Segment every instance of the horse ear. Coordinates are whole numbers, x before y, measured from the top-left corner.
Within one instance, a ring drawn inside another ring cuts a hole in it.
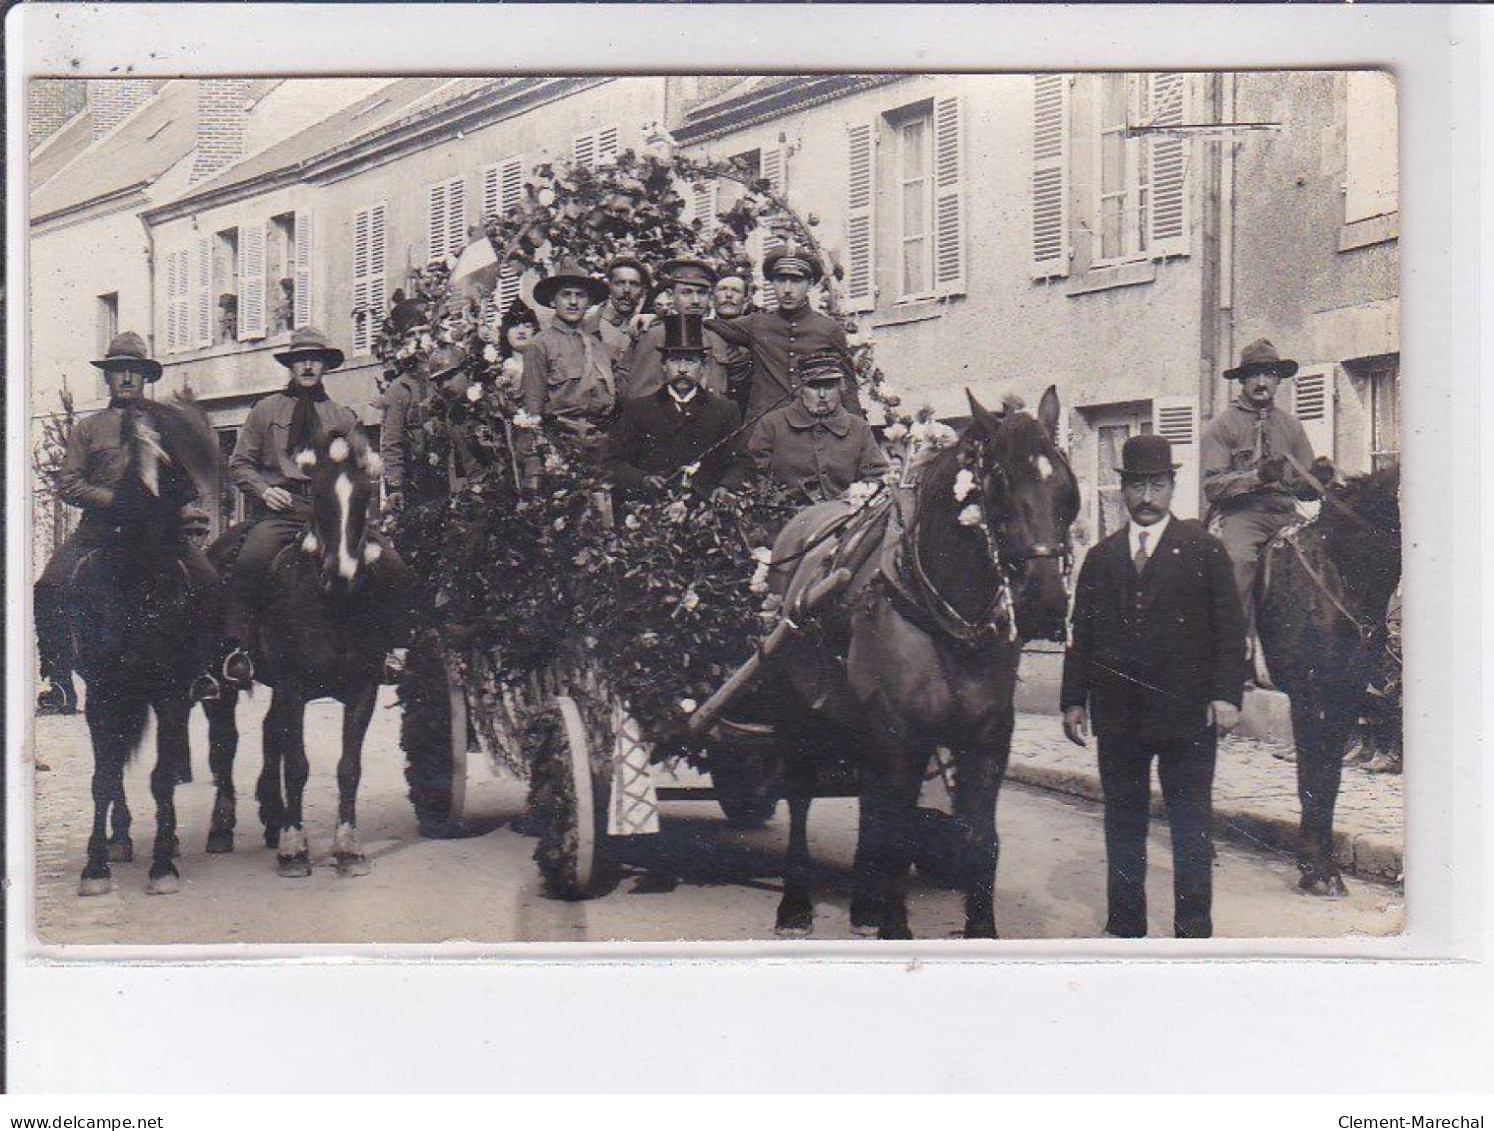
[[[968,387],[966,391],[973,422],[987,434],[993,436],[999,428],[1002,422],[1002,417],[985,408]]]
[[[1059,398],[1056,390],[1056,386],[1050,385],[1043,394],[1038,409],[1037,418],[1052,439],[1056,440],[1061,409]]]

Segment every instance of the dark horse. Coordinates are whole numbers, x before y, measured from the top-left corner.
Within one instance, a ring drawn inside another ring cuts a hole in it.
[[[338,822],[331,850],[339,876],[365,875],[370,870],[356,832],[356,797],[361,775],[362,746],[375,704],[385,656],[392,639],[390,595],[370,579],[383,547],[368,536],[368,507],[379,480],[379,459],[363,437],[320,436],[301,458],[312,484],[305,536],[280,552],[271,564],[265,587],[266,598],[249,642],[259,680],[273,687],[272,701],[263,724],[263,765],[256,789],[266,845],[277,849],[277,869],[283,877],[306,877],[311,873],[311,854],[303,823],[303,794],[310,770],[303,739],[304,708],[311,699],[330,696],[344,703],[342,752],[337,771],[339,794]],[[238,692],[226,689],[221,699],[208,704],[210,760],[216,791],[207,851],[232,852],[235,815],[233,763],[238,741],[235,713]],[[209,554],[223,570],[238,541],[230,533],[214,543]]]
[[[1079,509],[1077,481],[1054,441],[1061,406],[1050,386],[1034,417],[1024,412],[991,413],[971,396],[972,421],[958,441],[933,457],[921,472],[909,513],[893,508],[881,552],[862,557],[845,596],[816,630],[783,651],[779,677],[791,690],[781,733],[797,736],[785,775],[792,826],[784,892],[776,918],[780,934],[808,933],[814,915],[808,887],[807,817],[820,750],[846,747],[859,765],[860,823],[851,911],[852,927],[888,939],[910,938],[905,886],[916,829],[916,800],[934,747],[947,746],[954,755],[961,880],[966,899],[965,937],[995,937],[994,888],[998,849],[994,807],[1008,761],[1014,723],[1013,692],[1023,639],[1064,639],[1070,527]],[[796,600],[835,563],[830,543],[814,548],[815,533],[844,511],[844,501],[812,507],[794,518],[775,542],[774,559],[800,562],[784,592],[786,615],[796,616]],[[829,649],[812,643],[816,636],[830,640]]]
[[[1333,821],[1344,751],[1364,700],[1366,684],[1378,677],[1387,604],[1401,574],[1399,468],[1391,467],[1329,487],[1317,519],[1275,540],[1266,550],[1257,588],[1258,630],[1271,678],[1289,697],[1297,759],[1301,822],[1298,855],[1302,889],[1315,894],[1344,894],[1345,886],[1333,854]]]
[[[157,830],[146,889],[154,895],[179,891],[174,787],[191,773],[188,728],[190,683],[207,667],[220,593],[193,591],[184,559],[181,507],[199,494],[198,485],[211,482],[218,458],[217,440],[204,414],[193,405],[144,402],[125,413],[120,436],[129,461],[105,520],[111,527],[106,541],[81,560],[71,582],[68,607],[79,672],[87,684],[85,715],[94,751],[94,822],[78,894],[101,895],[113,888],[109,860],[133,858],[122,772],[140,743],[152,708],[157,719],[157,759],[149,781],[157,809]],[[112,809],[114,837],[105,832]]]

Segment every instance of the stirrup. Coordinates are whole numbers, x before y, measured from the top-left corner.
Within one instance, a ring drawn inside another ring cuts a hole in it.
[[[247,687],[252,684],[255,674],[252,658],[244,648],[238,647],[230,652],[223,662],[222,671],[224,678],[229,682],[238,686]]]
[[[402,682],[406,669],[406,648],[395,648],[385,655],[382,669],[380,682],[385,685],[398,685]]]
[[[189,701],[194,703],[217,700],[221,697],[221,686],[219,681],[210,671],[201,673],[193,679],[189,689]]]
[[[77,707],[76,692],[69,686],[69,682],[51,679],[47,688],[38,694],[36,703],[37,713],[45,715],[71,715],[76,713]]]

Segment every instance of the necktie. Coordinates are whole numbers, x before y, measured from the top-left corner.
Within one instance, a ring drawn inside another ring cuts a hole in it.
[[[1134,566],[1138,576],[1142,573],[1149,560],[1147,546],[1148,532],[1143,530],[1138,532],[1138,548],[1133,560]]]

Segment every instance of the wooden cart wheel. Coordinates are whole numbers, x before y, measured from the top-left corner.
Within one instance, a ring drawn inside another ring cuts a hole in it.
[[[452,786],[451,793],[450,815],[452,820],[459,823],[464,819],[467,790],[468,751],[468,722],[466,696],[460,676],[447,656],[447,676],[450,710],[450,745]]]
[[[546,747],[547,764],[536,771],[545,774],[543,786],[546,827],[535,853],[547,894],[559,899],[582,900],[595,894],[598,876],[599,823],[590,756],[591,741],[580,709],[573,696],[561,695],[552,700],[557,724]]]

